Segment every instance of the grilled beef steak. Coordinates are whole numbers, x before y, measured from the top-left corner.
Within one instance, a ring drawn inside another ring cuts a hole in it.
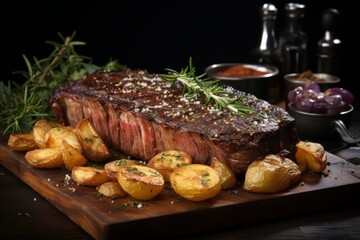
[[[161,151],[170,149],[185,151],[191,155],[194,163],[209,164],[211,158],[215,157],[228,164],[237,175],[244,174],[248,166],[252,161],[269,153],[277,153],[284,149],[293,151],[298,140],[294,126],[294,119],[284,110],[265,101],[258,99],[252,95],[246,94],[241,103],[254,109],[254,113],[246,116],[232,114],[226,111],[218,111],[214,106],[205,104],[205,99],[198,97],[186,98],[183,93],[182,85],[173,85],[163,80],[157,75],[146,73],[148,71],[127,69],[121,72],[98,72],[79,80],[66,82],[56,91],[51,101],[51,105],[57,120],[62,124],[74,126],[82,119],[88,117],[97,131],[109,148],[120,151],[125,154],[147,161]],[[229,95],[245,94],[228,87]]]

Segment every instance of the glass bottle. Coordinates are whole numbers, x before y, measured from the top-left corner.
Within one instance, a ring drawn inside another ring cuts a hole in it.
[[[283,65],[282,66],[283,74],[294,73],[299,73],[303,72],[307,70],[307,52],[308,38],[306,33],[302,31],[302,20],[304,16],[305,5],[296,3],[286,3],[285,6],[286,18],[287,16],[286,26],[285,30],[280,34],[279,42],[282,60]]]
[[[323,38],[318,41],[317,58],[317,72],[322,73],[326,73],[338,76],[340,75],[340,68],[341,64],[340,59],[341,49],[342,43],[340,39],[336,38],[335,33],[339,21],[340,13],[335,9],[327,9],[324,13],[322,17],[322,26],[324,30],[324,34]]]
[[[275,22],[277,15],[277,9],[274,5],[269,3],[265,3],[260,9],[260,13],[262,21],[262,28],[260,42],[258,47],[256,50],[256,59],[257,63],[269,65],[276,67],[280,70],[281,66],[281,60],[280,56],[278,52],[278,43],[276,38],[275,29]],[[265,99],[270,102],[274,102],[279,101],[281,89],[280,78],[278,75],[275,80],[270,84],[268,91],[268,99]]]

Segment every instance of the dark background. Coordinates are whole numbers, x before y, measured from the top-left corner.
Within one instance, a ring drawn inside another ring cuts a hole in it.
[[[5,21],[6,27],[4,36],[7,42],[0,47],[6,58],[5,73],[1,80],[21,81],[17,75],[13,75],[12,72],[26,69],[22,54],[32,57],[43,58],[49,55],[53,48],[46,44],[45,40],[59,41],[58,32],[64,35],[70,35],[77,30],[76,40],[87,42],[87,46],[77,48],[80,54],[92,57],[95,64],[100,65],[105,63],[111,58],[115,59],[133,69],[141,68],[156,73],[164,73],[166,67],[178,70],[188,65],[189,56],[193,58],[194,65],[200,73],[206,66],[221,62],[251,62],[251,51],[259,45],[261,25],[259,10],[263,3],[272,2],[278,9],[278,17],[276,23],[276,33],[278,37],[285,26],[284,7],[285,1],[264,1],[254,0],[232,1],[225,0],[217,1],[140,1],[107,1],[92,3],[88,1],[74,1],[64,0],[42,3],[13,1],[2,7],[6,9]],[[351,89],[354,94],[360,97],[359,92],[355,87],[359,78],[357,73],[359,53],[356,36],[359,35],[358,17],[352,1],[334,0],[313,0],[309,1],[294,1],[307,5],[303,22],[303,29],[309,36],[309,69],[316,72],[316,44],[323,34],[320,22],[322,12],[328,8],[337,8],[341,14],[341,26],[337,33],[338,38],[343,41],[343,54],[340,77],[342,86]]]

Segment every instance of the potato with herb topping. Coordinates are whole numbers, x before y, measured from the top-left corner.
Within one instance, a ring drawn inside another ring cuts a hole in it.
[[[63,126],[56,126],[47,131],[45,135],[45,140],[44,138],[46,148],[53,147],[61,147],[61,146],[64,140],[65,141],[74,148],[80,153],[82,153],[82,147],[78,138],[75,134],[70,128]]]
[[[164,187],[164,180],[161,174],[156,170],[152,168],[146,166],[136,165],[131,165],[129,166],[122,166],[118,171],[118,181],[123,189],[131,196],[136,199],[141,200],[150,200],[160,193]]]
[[[107,147],[101,138],[95,130],[92,125],[88,118],[85,118],[78,123],[75,130],[84,152],[84,156],[89,160],[96,162],[100,162],[104,161],[110,157],[111,157],[111,155]]]
[[[170,174],[177,168],[183,166],[188,165],[192,163],[192,159],[190,155],[188,153],[181,151],[171,150],[167,150],[159,153],[150,160],[147,164],[147,166],[155,169],[160,172],[166,182],[170,182]]]
[[[117,180],[118,175],[118,171],[122,166],[139,165],[145,165],[145,162],[143,161],[127,159],[118,159],[120,160],[115,160],[107,163],[104,165],[104,169],[111,181],[118,182],[118,178]]]
[[[218,174],[214,169],[209,166],[200,164],[192,164],[190,165],[183,166],[174,170],[170,176],[170,181],[173,188],[175,192],[184,198],[193,201],[200,201],[212,198],[219,194],[221,191],[221,182],[220,178]]]
[[[88,160],[83,156],[79,150],[68,143],[67,141],[63,140],[61,147],[62,155],[63,160],[66,167],[69,171],[72,171],[73,168],[77,166],[83,166],[87,164],[88,162]]]
[[[63,125],[59,124],[59,123],[43,119],[39,119],[41,120],[36,121],[32,130],[32,133],[34,137],[34,141],[35,141],[39,148],[46,148],[45,139],[45,134],[51,129],[55,127],[63,127]]]

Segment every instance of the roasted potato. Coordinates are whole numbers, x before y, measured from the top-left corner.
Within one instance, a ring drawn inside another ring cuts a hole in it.
[[[123,166],[138,165],[145,165],[145,162],[136,160],[126,159],[118,159],[120,160],[115,160],[107,163],[104,165],[104,169],[109,177],[111,181],[113,181],[118,182],[117,177],[119,168]]]
[[[114,182],[110,181],[111,182],[106,182],[96,187],[98,193],[106,197],[113,198],[113,199],[118,198],[124,197],[128,195],[127,192],[124,191],[121,186],[118,182]]]
[[[110,180],[106,173],[103,169],[100,169],[88,166],[77,166],[72,169],[72,179],[77,183],[81,185],[92,186],[97,186],[109,181],[111,181]]]
[[[301,166],[302,172],[308,170],[312,172],[321,172],[325,170],[327,165],[327,156],[323,146],[319,143],[312,142],[306,141],[299,141],[296,146],[297,148],[295,154],[295,159],[299,166]]]
[[[45,133],[54,127],[62,127],[64,126],[56,122],[41,119],[41,120],[36,121],[32,130],[32,133],[34,137],[34,141],[35,141],[39,148],[46,148],[45,139]]]
[[[212,198],[219,194],[221,190],[221,182],[220,178],[218,174],[214,169],[209,166],[200,164],[193,164],[184,166],[178,168],[173,171],[170,176],[170,182],[175,192],[184,198],[193,201],[200,201]]]
[[[38,148],[38,146],[34,140],[33,134],[31,133],[11,133],[8,140],[8,147],[13,150],[16,151],[28,151],[33,150]]]
[[[82,152],[82,147],[80,142],[78,138],[74,132],[68,128],[63,126],[59,127],[54,127],[47,131],[45,135],[45,146],[48,147],[59,147],[62,145],[63,141],[65,141],[74,148],[80,153]]]
[[[164,180],[161,174],[156,170],[146,166],[136,165],[131,165],[129,166],[125,166],[121,167],[118,171],[118,181],[123,189],[131,196],[136,199],[141,200],[149,200],[153,198],[157,195],[163,190],[164,186]]]
[[[88,162],[88,160],[83,156],[79,150],[71,145],[65,140],[64,139],[61,146],[62,156],[63,160],[66,167],[69,171],[73,171],[71,170],[76,166],[85,166]]]
[[[57,168],[62,167],[64,166],[64,162],[62,156],[61,147],[55,147],[53,148],[49,148],[37,149],[26,152],[25,157],[25,158],[29,164],[35,167],[40,168]]]
[[[296,164],[291,160],[287,158],[283,158],[277,155],[270,154],[263,159],[253,161],[249,166],[245,174],[245,177],[243,187],[244,190],[252,192],[265,193],[276,193],[284,191],[289,188],[290,185],[298,182],[301,178],[301,174],[300,170]]]
[[[237,181],[236,177],[233,171],[224,163],[220,161],[216,158],[212,158],[210,166],[215,169],[217,173],[218,173],[221,181],[221,188],[224,189],[228,189],[232,188],[236,185]]]
[[[165,181],[169,182],[170,180],[170,174],[177,168],[181,166],[188,165],[192,163],[192,159],[190,155],[188,153],[181,151],[172,150],[168,150],[159,153],[150,160],[147,164],[147,166],[155,169],[160,172],[160,173],[164,178]]]
[[[108,149],[103,141],[93,127],[88,118],[81,120],[77,125],[76,129],[76,133],[81,144],[84,152],[84,156],[89,160],[97,162],[101,162],[111,157],[111,155]]]

